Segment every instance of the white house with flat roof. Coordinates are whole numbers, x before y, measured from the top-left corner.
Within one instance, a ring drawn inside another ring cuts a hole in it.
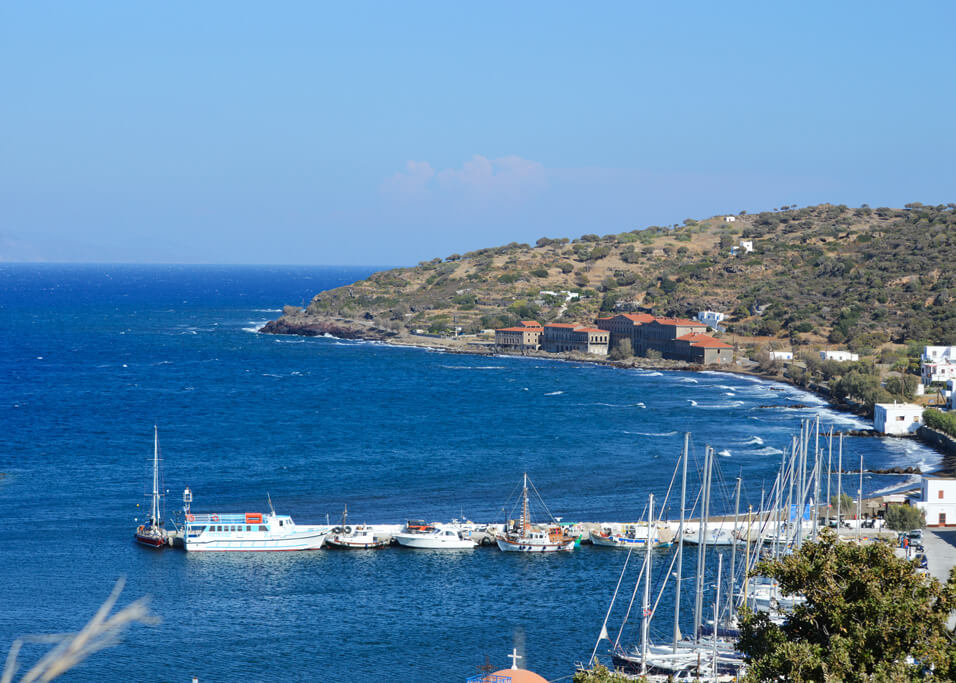
[[[898,403],[874,405],[874,429],[882,434],[899,435],[914,434],[923,423],[922,421],[923,407],[916,404]]]
[[[843,350],[826,350],[824,351],[820,351],[820,356],[822,360],[831,360],[841,362],[854,361],[854,362],[859,360],[858,354]]]
[[[723,219],[725,223],[732,223],[736,221],[736,217],[732,215],[728,215],[723,217]]]
[[[951,379],[956,379],[956,346],[925,346],[921,358],[921,376],[924,384],[928,385],[934,382],[945,382]]]
[[[919,498],[913,501],[913,505],[924,512],[927,526],[934,527],[956,526],[956,479],[948,477],[923,476]]]
[[[707,325],[715,330],[719,330],[718,324],[723,321],[725,317],[724,313],[712,311],[700,311],[697,315],[697,320]]]
[[[769,351],[768,353],[770,360],[793,360],[793,351]]]

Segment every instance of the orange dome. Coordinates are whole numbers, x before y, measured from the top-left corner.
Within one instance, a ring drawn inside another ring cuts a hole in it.
[[[504,677],[510,677],[512,683],[547,683],[547,679],[531,671],[522,669],[505,669],[496,672],[492,675]]]

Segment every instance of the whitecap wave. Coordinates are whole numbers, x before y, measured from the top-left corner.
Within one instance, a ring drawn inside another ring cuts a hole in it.
[[[727,450],[728,449],[725,449],[718,451],[717,455],[724,457],[731,457],[731,451]]]
[[[283,309],[250,309],[251,312],[264,313],[281,313]]]
[[[638,402],[634,404],[635,407],[646,408],[646,404],[643,402]]]
[[[658,377],[663,376],[663,373],[655,371],[649,372],[641,371],[637,371],[637,374],[642,377]]]
[[[649,437],[667,437],[677,435],[679,432],[675,430],[675,431],[660,433],[638,432],[623,430],[625,434],[634,435],[644,436]]]
[[[564,391],[558,390],[559,391],[548,392],[543,395],[547,396],[552,396],[561,395],[565,392]]]
[[[687,383],[698,383],[698,380],[693,378],[688,378],[684,377],[679,380],[680,382]]]
[[[698,402],[692,399],[688,399],[689,404],[692,406],[698,406]]]
[[[454,370],[496,370],[505,369],[505,366],[477,366],[455,365],[441,365],[440,367],[445,369]]]
[[[764,445],[764,440],[760,437],[755,435],[749,439],[744,442],[745,445]]]
[[[772,447],[768,446],[763,448],[752,451],[755,455],[779,455],[783,453],[783,451],[779,449]]]

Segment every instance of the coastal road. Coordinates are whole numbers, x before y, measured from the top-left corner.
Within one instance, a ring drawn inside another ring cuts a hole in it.
[[[950,531],[924,529],[923,543],[927,560],[929,573],[943,583],[948,580],[951,568],[956,566],[956,530]],[[956,624],[956,612],[950,616],[948,623],[950,629]]]

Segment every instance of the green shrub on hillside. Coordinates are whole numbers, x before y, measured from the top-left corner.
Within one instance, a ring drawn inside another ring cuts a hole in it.
[[[950,435],[956,437],[956,414],[950,413],[944,413],[936,409],[926,409],[923,414],[924,423],[929,427]]]

